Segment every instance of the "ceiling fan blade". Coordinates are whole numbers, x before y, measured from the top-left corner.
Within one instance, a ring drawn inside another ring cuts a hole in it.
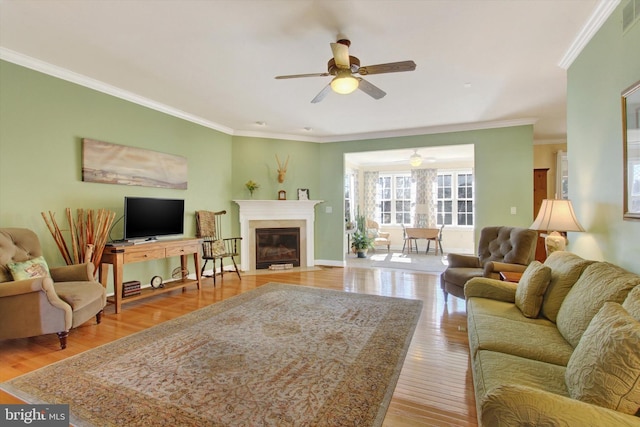
[[[331,43],[331,47],[336,65],[338,68],[345,69],[350,69],[350,61],[349,57],[348,46],[340,43]]]
[[[293,78],[314,77],[325,77],[331,75],[328,73],[312,73],[310,74],[306,74],[288,75],[276,76],[275,79],[287,79]]]
[[[312,103],[317,103],[323,100],[331,90],[331,87],[329,83],[328,85],[323,88],[316,96],[311,102]]]
[[[379,99],[383,98],[387,93],[380,89],[376,86],[361,78],[358,78],[359,82],[358,88],[367,94],[375,99]]]
[[[399,72],[412,71],[416,69],[416,65],[414,61],[408,60],[410,61],[405,61],[373,65],[360,67],[358,73],[362,75],[376,74],[387,73]]]

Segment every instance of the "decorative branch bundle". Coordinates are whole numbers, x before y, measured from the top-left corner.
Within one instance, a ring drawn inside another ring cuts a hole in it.
[[[92,262],[97,273],[104,248],[107,242],[109,232],[115,217],[115,212],[99,209],[95,215],[93,210],[78,209],[75,222],[72,216],[71,209],[67,208],[65,213],[69,228],[71,251],[55,218],[55,213],[48,211],[48,219],[45,212],[41,212],[42,216],[58,247],[67,265],[80,264],[87,262]]]

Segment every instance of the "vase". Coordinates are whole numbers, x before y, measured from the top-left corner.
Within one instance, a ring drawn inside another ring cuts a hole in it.
[[[367,256],[367,249],[363,249],[361,250],[357,250],[357,257],[360,258],[366,258]]]

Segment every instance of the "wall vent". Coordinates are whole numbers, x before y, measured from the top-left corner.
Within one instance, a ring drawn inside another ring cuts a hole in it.
[[[623,32],[628,29],[640,20],[640,0],[629,0],[623,8]]]

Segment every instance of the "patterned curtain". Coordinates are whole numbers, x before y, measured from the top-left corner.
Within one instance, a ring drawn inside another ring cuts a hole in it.
[[[412,169],[411,174],[412,179],[416,184],[416,208],[426,207],[426,212],[418,213],[414,214],[414,226],[424,226],[428,228],[437,228],[436,216],[437,212],[436,198],[437,184],[437,169]]]
[[[379,171],[364,171],[364,205],[362,213],[365,217],[369,219],[373,219],[379,222],[379,219],[376,219],[376,202],[377,190],[379,175]]]

